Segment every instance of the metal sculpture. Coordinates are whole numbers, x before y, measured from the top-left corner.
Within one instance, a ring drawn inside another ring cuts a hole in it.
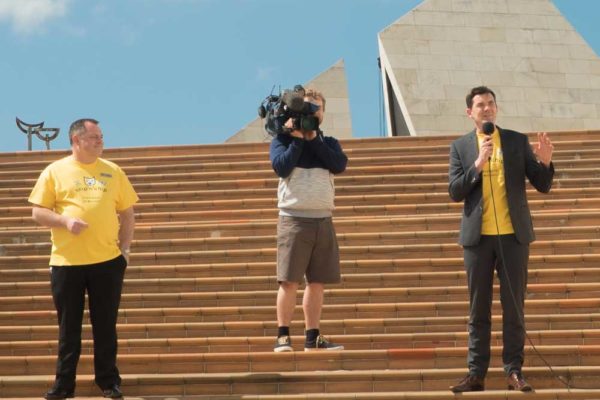
[[[16,123],[18,128],[27,135],[28,145],[28,151],[32,151],[32,136],[35,134],[38,138],[46,143],[46,149],[50,151],[50,141],[54,140],[59,134],[60,128],[44,128],[44,121],[36,124],[28,124],[21,120],[17,116]],[[48,133],[42,134],[42,132],[53,132],[50,134]]]

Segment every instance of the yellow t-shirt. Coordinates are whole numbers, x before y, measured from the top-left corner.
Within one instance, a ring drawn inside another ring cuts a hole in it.
[[[506,193],[503,157],[499,132],[497,128],[492,135],[493,149],[491,160],[484,164],[482,172],[483,186],[483,207],[481,235],[511,234],[514,232],[509,212]],[[485,134],[478,132],[477,135],[479,148],[486,136]],[[498,221],[498,228],[496,225],[496,220],[493,207],[494,202]],[[490,168],[492,178],[490,183]],[[492,190],[493,192],[493,202],[491,196]]]
[[[138,201],[138,197],[127,177],[120,167],[113,163],[100,158],[91,164],[83,164],[76,161],[71,155],[52,163],[44,169],[37,181],[29,197],[30,203],[53,210],[57,214],[80,218],[89,225],[78,235],[71,234],[66,228],[51,228],[52,246],[50,265],[57,266],[69,266],[93,264],[116,258],[120,253],[118,242],[119,223],[117,212],[126,210]]]

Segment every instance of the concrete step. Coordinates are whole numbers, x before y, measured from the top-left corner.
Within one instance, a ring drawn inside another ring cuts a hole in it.
[[[394,163],[402,164],[409,163],[442,163],[447,162],[449,149],[448,145],[428,146],[404,146],[392,145],[387,147],[357,148],[344,149],[346,153],[354,163],[359,162],[363,164],[375,164],[383,160],[389,163],[389,158],[394,158]],[[209,164],[218,164],[244,162],[249,164],[253,162],[268,162],[268,154],[264,152],[241,152],[232,154],[190,154],[174,155],[123,157],[108,158],[112,161],[125,168],[135,166]],[[586,160],[600,157],[600,149],[592,148],[578,148],[567,143],[570,149],[562,149],[559,144],[553,153],[553,160]],[[12,161],[4,162],[3,154],[0,154],[0,170],[6,171],[41,171],[49,164],[50,160],[44,160]],[[423,155],[427,155],[426,159]]]
[[[167,321],[150,322],[150,319],[137,323],[133,321],[135,315],[131,318],[121,318],[118,327],[120,340],[178,339],[223,338],[235,338],[252,336],[270,338],[272,344],[277,332],[277,326],[275,318],[261,320],[197,322],[180,318],[178,322],[168,322],[177,320],[176,316],[171,317],[166,311]],[[469,319],[466,313],[450,316],[423,316],[384,318],[373,316],[365,318],[325,319],[321,320],[321,330],[330,337],[335,338],[347,335],[420,334],[445,334],[465,331]],[[600,329],[600,313],[564,313],[557,314],[525,314],[526,325],[533,342],[543,340],[534,333],[544,331],[545,344],[557,344],[550,341],[554,335],[560,335],[561,331],[579,330],[585,333],[591,331]],[[28,313],[24,316],[38,317],[39,324],[25,324],[0,326],[0,337],[3,342],[44,341],[50,344],[56,342],[58,331],[56,323],[52,320],[44,324],[42,313]],[[299,318],[291,322],[291,332],[297,334],[304,332],[304,322]],[[492,319],[492,331],[500,331],[502,327],[501,314],[493,314]],[[81,336],[89,341],[92,337],[91,327],[86,319]],[[590,338],[584,336],[585,344],[598,344]]]
[[[154,203],[140,203],[135,205],[136,220],[146,222],[167,220],[172,221],[180,220],[221,219],[237,219],[276,218],[278,214],[276,198],[262,200],[229,200],[172,202]],[[357,197],[352,201],[340,201],[340,205],[336,206],[335,216],[356,217],[383,215],[409,216],[427,214],[444,214],[461,212],[463,205],[456,202],[399,204],[390,198],[387,203],[373,199],[361,197]],[[530,200],[529,204],[532,210],[546,212],[556,211],[560,212],[569,211],[597,210],[600,205],[600,198],[585,198],[579,199],[566,198],[562,199],[550,199]],[[25,221],[32,225],[30,205],[21,207],[10,207],[0,208],[0,227]]]
[[[310,371],[369,370],[443,369],[464,367],[467,347],[438,347],[414,349],[355,350],[275,353],[271,352],[151,354],[118,354],[119,370],[124,374],[159,374],[237,372],[243,373]],[[595,367],[600,353],[600,345],[572,346],[556,346],[538,345],[535,354],[529,346],[525,346],[525,358],[524,369],[543,366],[543,362],[534,355],[539,354],[553,366]],[[37,356],[0,357],[0,376],[37,375],[52,371],[57,361],[55,355]],[[92,355],[81,355],[78,365],[78,372],[84,374],[93,373]],[[501,357],[502,348],[498,346],[491,346],[491,367],[502,367]]]
[[[447,222],[460,220],[459,208],[455,204],[412,206],[399,205],[360,206],[354,207],[338,207],[335,212],[335,219],[375,219],[383,217],[403,217],[405,222],[418,224],[413,230],[426,230],[424,223],[430,224],[435,223],[442,229],[456,229],[457,224],[448,224]],[[254,221],[259,222],[276,219],[278,211],[272,207],[267,209],[203,211],[183,211],[136,213],[136,223],[140,226],[151,224],[154,226],[180,224],[205,224],[240,223]],[[587,198],[580,201],[558,200],[548,204],[543,204],[544,209],[532,210],[532,216],[545,215],[548,220],[540,226],[556,226],[565,225],[569,221],[560,217],[585,212],[592,215],[600,212],[599,205]],[[29,215],[17,217],[0,217],[0,230],[17,231],[25,227],[30,228],[35,226],[33,221]],[[566,203],[570,203],[575,207],[570,207]],[[588,220],[585,225],[592,224]],[[583,208],[588,206],[593,208]]]
[[[277,290],[278,284],[274,275],[248,276],[159,278],[137,278],[131,277],[127,274],[124,284],[123,293],[171,293],[263,291]],[[466,273],[461,271],[411,272],[385,273],[376,272],[359,274],[343,273],[341,283],[329,287],[339,289],[367,289],[413,287],[417,288],[436,287],[462,287],[466,281]],[[535,270],[530,267],[528,283],[540,285],[575,284],[597,284],[600,268],[575,268]],[[0,280],[0,292],[5,296],[36,296],[48,294],[49,275],[47,269],[39,271],[33,278],[31,272],[22,272],[23,279],[19,280],[10,279],[5,282]],[[555,292],[554,286],[548,286]],[[7,276],[0,273],[0,278]],[[164,273],[160,276],[169,276]]]
[[[125,167],[142,198],[131,264],[128,270],[118,328],[126,394],[135,396],[229,399],[358,398],[455,399],[447,388],[465,374],[467,302],[462,255],[455,242],[462,206],[447,199],[447,176],[448,138],[373,139],[341,142],[350,157],[349,171],[335,178],[338,200],[335,221],[343,253],[343,283],[328,289],[321,330],[333,340],[347,345],[347,352],[313,355],[299,351],[277,358],[271,349],[276,331],[275,311],[274,238],[277,217],[274,203],[277,180],[268,162],[268,144],[197,146],[106,150],[106,157]],[[600,169],[594,167],[600,156],[600,131],[590,132],[552,133],[557,171],[553,191],[548,197],[529,192],[539,241],[532,247],[525,317],[534,342],[567,379],[587,387],[599,386],[600,322],[599,239],[600,213]],[[57,329],[48,282],[48,230],[33,227],[26,199],[33,181],[48,161],[63,156],[56,152],[0,156],[0,253],[0,292],[5,311],[0,311],[0,370],[0,396],[40,396],[52,382]],[[565,392],[528,348],[525,374],[538,391],[528,394],[506,392],[500,368],[500,305],[493,301],[494,355],[486,392],[469,397],[485,399],[540,398],[600,398],[595,391]],[[84,354],[79,372],[78,396],[99,394],[92,382],[91,333],[86,311],[84,330]],[[302,311],[298,305],[292,327],[296,349],[302,350]]]
[[[136,182],[135,187],[139,193],[158,192],[199,191],[218,191],[254,189],[258,190],[266,188],[276,190],[278,181],[275,176],[267,179],[235,179],[211,181],[192,181]],[[418,192],[441,193],[446,193],[448,185],[447,178],[436,182],[403,182],[393,181],[392,177],[384,177],[384,182],[376,183],[377,177],[370,178],[361,176],[347,177],[343,174],[336,177],[336,193],[339,187],[343,193],[344,188],[351,188],[356,187],[360,190],[370,187],[378,188],[390,186],[396,187],[393,193],[414,193]],[[585,178],[561,178],[555,176],[553,189],[562,188],[597,188],[600,178],[589,177]],[[33,185],[33,181],[23,183],[17,180],[8,187],[0,188],[0,197],[8,197],[19,196],[27,199]]]
[[[259,231],[257,226],[253,232],[245,232],[247,236],[228,236],[206,237],[206,230],[196,230],[188,226],[179,226],[181,230],[167,229],[152,229],[148,226],[139,228],[131,246],[133,252],[147,252],[149,248],[156,251],[164,251],[168,249],[183,249],[187,246],[204,249],[212,249],[265,247],[274,244],[276,239],[274,224],[270,224],[268,229],[264,228],[266,235]],[[458,230],[452,230],[396,232],[392,230],[387,232],[341,233],[338,229],[337,238],[339,245],[393,244],[397,243],[414,244],[455,243],[458,237]],[[48,230],[31,229],[19,231],[0,231],[0,255],[41,255],[50,253],[50,234]],[[541,240],[559,240],[596,239],[600,238],[600,229],[596,226],[575,226],[571,227],[542,227],[536,229],[536,239]]]
[[[277,222],[276,217],[259,221],[175,222],[169,223],[161,222],[145,223],[137,220],[135,239],[201,238],[212,238],[275,235]],[[441,233],[435,232],[457,232],[460,222],[460,215],[456,214],[439,215],[406,216],[377,216],[360,218],[342,217],[333,217],[337,234],[343,234],[356,232],[367,233],[394,232],[404,232],[408,235],[422,236],[426,234],[436,235]],[[573,230],[582,229],[595,229],[600,223],[600,211],[582,211],[545,213],[534,211],[532,215],[537,234],[544,235],[546,231],[549,235],[574,234]],[[31,227],[7,226],[0,228],[0,243],[4,244],[35,243],[48,241],[50,236],[50,230],[33,225]],[[19,218],[18,220],[33,224],[30,218]]]
[[[361,259],[342,261],[341,265],[343,281],[349,284],[356,279],[371,280],[373,276],[404,276],[408,282],[417,282],[416,277],[421,281],[435,281],[437,277],[444,279],[450,276],[460,277],[464,272],[464,263],[461,256],[451,258],[433,258],[377,260]],[[235,263],[156,265],[133,264],[127,267],[126,280],[143,279],[171,279],[234,278],[238,285],[242,285],[242,277],[254,277],[258,280],[274,280],[275,262],[240,262]],[[531,256],[529,262],[530,280],[544,280],[550,282],[560,279],[576,282],[587,281],[589,274],[600,264],[600,254],[574,254],[572,255],[549,255]],[[0,269],[0,282],[6,283],[23,282],[47,282],[49,278],[49,270],[47,264],[36,268],[22,268],[18,266]],[[256,280],[243,280],[244,283],[255,284]],[[565,269],[572,273],[564,273]],[[377,285],[382,282],[372,282]],[[578,269],[571,266],[577,265]],[[221,282],[217,279],[213,282]]]
[[[138,176],[155,175],[162,175],[168,170],[170,174],[185,173],[191,174],[198,173],[207,173],[207,177],[215,173],[225,173],[238,172],[243,175],[248,171],[266,171],[273,174],[271,164],[266,153],[261,159],[248,161],[244,160],[220,162],[211,161],[187,163],[164,163],[152,165],[138,165],[130,166],[126,164],[121,166],[131,180],[135,181]],[[346,175],[358,175],[372,171],[390,171],[396,173],[431,173],[448,171],[448,155],[436,158],[419,156],[412,155],[409,159],[404,159],[396,154],[390,155],[378,154],[373,157],[352,157],[348,167],[345,172]],[[554,159],[556,171],[567,172],[573,169],[586,169],[595,170],[600,158],[591,158],[577,159],[571,157],[564,159]],[[0,170],[0,182],[9,180],[18,181],[36,179],[45,166],[37,166],[37,168],[27,169],[18,169],[8,168]]]
[[[254,152],[252,153],[220,154],[205,154],[167,155],[151,157],[117,158],[109,159],[123,167],[127,173],[140,171],[136,168],[153,168],[157,166],[165,166],[169,167],[182,165],[203,166],[207,169],[228,169],[262,167],[270,167],[267,152]],[[401,164],[414,163],[418,164],[429,163],[444,163],[448,161],[449,146],[438,145],[436,146],[401,146],[379,147],[359,149],[345,149],[346,154],[350,157],[353,165]],[[553,153],[553,160],[560,161],[567,160],[579,161],[600,158],[600,150],[595,148],[587,149],[578,148],[567,142],[566,146],[571,148],[562,149],[559,142]],[[49,161],[11,162],[0,162],[0,167],[4,171],[40,171],[48,165]]]
[[[437,192],[433,192],[424,187],[420,187],[414,193],[407,193],[403,185],[355,185],[351,186],[336,187],[336,204],[340,206],[354,204],[387,204],[436,203],[451,202],[447,192],[447,187]],[[275,187],[266,189],[199,190],[144,192],[139,193],[141,204],[170,204],[174,202],[215,202],[215,204],[225,204],[229,200],[234,207],[237,201],[243,204],[272,204],[277,195]],[[546,200],[596,198],[600,197],[600,188],[559,188],[553,190],[548,194],[542,194],[534,190],[529,190],[527,194],[530,200]],[[30,190],[27,193],[19,196],[9,197],[0,197],[0,201],[3,207],[31,207],[27,200]]]
[[[133,241],[131,247],[133,253],[184,251],[268,248],[276,245],[276,235],[273,231],[271,235],[253,235],[238,237],[222,237],[179,238],[159,237],[152,239],[141,239]],[[339,246],[393,245],[399,243],[415,245],[449,244],[456,243],[458,236],[458,230],[438,231],[371,233],[337,233]],[[587,239],[591,240],[600,239],[600,229],[594,225],[584,227],[570,227],[564,228],[556,227],[540,228],[536,230],[537,240],[542,242],[561,241],[583,240]],[[26,236],[22,231],[20,238],[27,243],[1,243],[15,239],[3,231],[4,235],[0,235],[0,255],[5,256],[34,255],[49,255],[51,248],[50,237],[45,237],[46,241],[32,242],[33,236]],[[40,231],[30,231],[35,235]]]
[[[276,256],[276,250],[273,242],[270,247],[258,248],[214,250],[189,250],[173,249],[174,251],[139,252],[131,255],[131,264],[150,264],[213,263],[222,262],[229,263],[250,260],[254,262],[261,261],[274,261]],[[340,260],[365,259],[426,258],[430,257],[441,258],[449,258],[462,256],[464,250],[456,243],[443,243],[439,244],[380,245],[346,246],[340,246]],[[530,248],[530,255],[542,255],[593,254],[600,253],[600,239],[576,239],[572,240],[561,240],[539,241],[533,242]],[[40,267],[49,263],[50,255],[16,255],[14,256],[0,256],[0,269],[9,269],[18,267],[25,268]]]
[[[168,295],[125,295],[119,314],[119,323],[149,323],[239,321],[262,321],[275,319],[275,292],[267,305],[252,305],[255,301],[241,305],[226,305],[224,301],[214,301],[212,306],[198,306],[200,294],[179,294],[178,306],[164,306],[164,300]],[[468,300],[456,301],[416,301],[397,303],[374,303],[324,304],[322,319],[399,318],[422,316],[441,317],[466,315],[468,308]],[[0,326],[27,325],[51,325],[56,323],[56,315],[49,296],[2,297],[3,309],[0,313]],[[531,313],[536,315],[561,313],[574,314],[596,313],[600,306],[600,297],[589,298],[526,299],[526,314]],[[495,300],[492,304],[493,313],[501,312],[500,302]],[[296,306],[295,312],[298,316],[302,315],[300,306]],[[87,319],[88,311],[83,314]]]
[[[129,159],[133,158],[190,155],[207,155],[211,157],[218,155],[228,156],[241,154],[268,153],[270,143],[234,143],[199,145],[153,146],[118,148],[108,148],[104,150],[104,156],[109,159]],[[349,153],[369,151],[371,149],[377,149],[395,147],[408,150],[409,152],[426,147],[428,152],[433,151],[436,147],[447,148],[452,141],[456,139],[459,135],[441,135],[439,136],[401,137],[381,137],[342,139],[340,142],[345,151]],[[560,131],[548,132],[555,144],[561,143],[560,149],[580,149],[593,147],[600,135],[598,130],[584,130],[580,131]],[[55,160],[71,153],[67,150],[52,150],[50,151],[33,151],[5,152],[0,155],[0,160],[4,162],[9,161],[22,161],[24,154],[31,160]],[[526,133],[533,145],[537,140],[537,132]]]
[[[137,396],[156,399],[221,400],[300,400],[446,400],[456,398],[447,388],[465,376],[465,369],[448,369],[382,370],[376,369],[369,371],[345,371],[323,372],[301,371],[270,373],[224,373],[134,374],[124,374],[122,387],[128,400]],[[600,398],[600,389],[593,389],[598,373],[598,367],[564,367],[558,366],[553,368],[556,376],[578,389],[568,389],[544,367],[532,367],[524,370],[528,380],[536,389],[534,393],[506,392],[504,373],[500,368],[491,368],[488,373],[485,392],[469,393],[458,396],[471,399],[496,400],[528,399],[533,400],[596,400]],[[12,396],[40,396],[52,385],[53,375],[34,375],[29,377],[1,377],[0,393],[3,399]],[[78,374],[76,394],[78,399],[84,396],[99,396],[99,390],[94,384],[92,375]]]
[[[234,155],[253,153],[268,154],[269,148],[269,143],[229,143],[225,144],[167,146],[153,146],[122,148],[108,148],[104,150],[103,156],[110,160],[128,159],[145,157],[156,158],[164,156],[196,155],[223,155],[230,158]],[[366,138],[345,139],[340,141],[345,152],[353,155],[373,149],[376,154],[379,149],[395,147],[410,153],[421,150],[428,154],[437,151],[448,153],[449,144],[459,136],[456,135],[446,135],[442,136]],[[557,151],[570,149],[572,150],[595,148],[600,136],[599,131],[593,130],[586,131],[561,132],[549,132]],[[71,154],[68,150],[52,150],[50,151],[34,151],[6,152],[0,154],[0,162],[19,162],[26,156],[29,161],[43,160],[48,162]],[[536,133],[528,133],[530,142],[534,144],[537,140]],[[560,142],[560,146],[556,145]]]
[[[176,196],[178,192],[205,193],[215,192],[217,199],[227,197],[218,193],[253,191],[265,191],[272,190],[272,198],[276,197],[277,178],[271,179],[250,179],[242,180],[238,179],[214,181],[141,182],[134,185],[140,194],[161,192]],[[376,190],[383,194],[387,192],[392,194],[441,193],[445,195],[448,186],[447,178],[437,181],[423,182],[414,182],[406,181],[406,177],[390,176],[360,177],[346,177],[342,175],[336,178],[336,191],[341,196],[345,194],[352,195],[368,193],[374,194]],[[586,192],[579,197],[591,197],[600,183],[600,178],[591,177],[575,178],[562,178],[555,176],[552,190],[567,189]],[[22,188],[16,187],[21,182],[13,183],[10,188],[0,188],[0,196],[12,203],[6,205],[31,206],[26,202],[34,182],[23,183]],[[538,194],[530,188],[529,192],[533,199],[548,196],[552,199],[553,194],[547,195]],[[10,199],[15,196],[19,196],[20,200],[15,203]],[[250,195],[243,198],[254,198]],[[588,193],[589,188],[594,192]],[[409,179],[415,178],[412,175]]]
[[[272,352],[275,341],[275,335],[259,336],[215,337],[119,339],[119,354],[172,354],[195,353],[227,353]],[[375,350],[405,348],[411,349],[442,347],[466,347],[468,343],[468,332],[407,333],[326,335],[330,341],[344,345],[344,350]],[[534,346],[553,345],[578,346],[600,345],[600,328],[589,330],[573,330],[529,331],[528,334]],[[0,341],[0,356],[11,356],[15,357],[30,356],[57,355],[57,340],[44,340],[26,341]],[[291,336],[294,351],[303,351],[304,335]],[[93,341],[85,338],[82,342],[82,354],[93,355]],[[501,331],[493,331],[491,337],[492,346],[502,346],[502,338]]]
[[[444,164],[398,165],[383,165],[348,167],[344,173],[336,177],[336,183],[343,185],[354,180],[363,181],[367,180],[373,184],[396,183],[441,182],[447,182],[448,165]],[[236,171],[170,172],[162,168],[156,173],[141,173],[128,176],[134,187],[138,184],[144,182],[158,182],[181,181],[195,182],[233,180],[259,180],[272,181],[271,185],[277,182],[277,178],[271,168]],[[600,168],[588,167],[575,167],[555,170],[555,179],[596,178],[600,175]],[[25,187],[33,187],[39,174],[29,173],[27,177],[16,177],[11,174],[0,180],[0,188]],[[17,180],[18,185],[14,186]]]
[[[153,287],[123,293],[121,300],[121,308],[128,309],[158,307],[224,307],[247,306],[267,306],[275,303],[276,293],[276,282],[273,281],[271,290],[250,290],[206,292],[174,292],[157,293]],[[397,287],[375,288],[339,288],[325,289],[325,303],[333,305],[400,303],[451,302],[460,302],[468,300],[468,291],[466,286]],[[536,283],[528,284],[527,297],[530,301],[553,299],[577,299],[600,298],[600,283],[595,282],[587,283]],[[23,310],[53,310],[52,296],[43,294],[48,292],[47,288],[37,287],[33,295],[22,294],[14,296],[7,294],[0,297],[0,311],[9,312]],[[299,290],[298,297],[301,298],[303,291]],[[495,285],[494,290],[498,292],[499,288]]]

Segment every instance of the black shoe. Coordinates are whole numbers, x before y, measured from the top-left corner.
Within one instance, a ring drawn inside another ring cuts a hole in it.
[[[118,384],[113,384],[107,388],[102,390],[103,397],[106,398],[118,399],[123,397],[123,394]]]
[[[305,351],[307,352],[311,351],[328,350],[344,350],[344,346],[333,343],[328,340],[323,336],[319,335],[315,341],[305,341]]]
[[[532,387],[524,378],[521,372],[511,372],[507,378],[508,390],[514,390],[523,392],[527,392],[534,391]]]
[[[70,398],[74,398],[74,389],[69,389],[71,390],[66,389],[56,386],[55,386],[47,392],[44,396],[45,399],[50,400],[60,400]]]
[[[469,392],[476,391],[484,391],[484,379],[478,376],[469,374],[464,378],[456,385],[450,387],[450,390],[455,393]]]
[[[291,343],[291,339],[289,336],[285,335],[286,336],[281,336],[277,338],[276,343],[274,347],[274,352],[289,352],[293,351],[293,348]]]

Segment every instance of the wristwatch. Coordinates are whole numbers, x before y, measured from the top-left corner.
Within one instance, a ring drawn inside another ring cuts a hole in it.
[[[127,256],[129,256],[130,252],[130,249],[128,248],[126,249],[121,249],[121,251],[122,255]]]

